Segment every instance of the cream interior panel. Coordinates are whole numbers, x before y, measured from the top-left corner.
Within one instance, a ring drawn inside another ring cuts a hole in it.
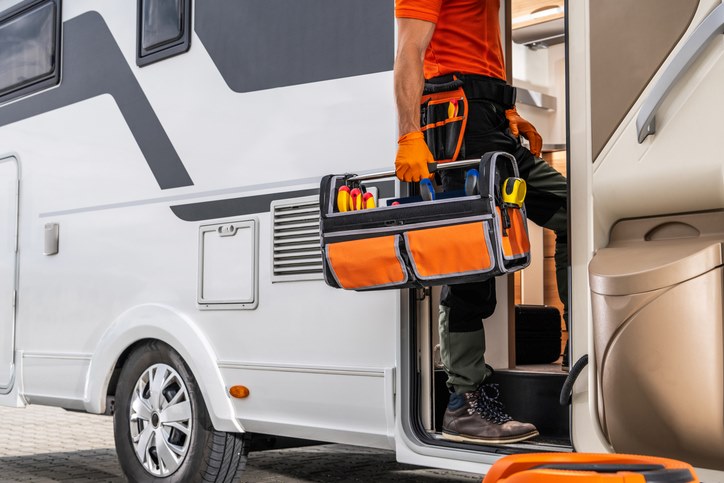
[[[590,26],[591,30],[590,45],[592,112],[591,127],[593,156],[596,157],[628,111],[689,26],[700,0],[619,0],[615,2],[591,2]]]
[[[724,157],[716,146],[716,133],[724,132],[724,118],[719,114],[724,108],[724,98],[721,94],[721,85],[724,78],[724,36],[719,36],[690,68],[670,93],[656,116],[657,128],[656,134],[648,137],[642,144],[638,144],[635,117],[641,104],[651,89],[651,84],[626,118],[618,132],[597,160],[593,180],[594,209],[596,229],[596,247],[605,244],[610,226],[618,219],[715,209],[724,206]],[[694,28],[717,2],[703,2],[692,25],[683,38],[684,42]],[[653,80],[658,80],[661,70]]]

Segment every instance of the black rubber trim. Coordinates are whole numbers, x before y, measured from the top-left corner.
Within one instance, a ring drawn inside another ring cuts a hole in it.
[[[689,483],[695,480],[689,469],[666,469],[662,470],[643,474],[647,483]]]
[[[572,398],[572,390],[575,382],[584,368],[588,363],[588,355],[586,354],[577,361],[570,370],[569,374],[561,389],[559,400],[560,405],[565,406],[571,404]]]
[[[641,473],[654,471],[665,470],[665,466],[658,464],[646,464],[594,463],[559,463],[557,464],[547,464],[537,466],[530,469],[547,469],[569,471],[584,471],[602,473],[633,472],[637,472]]]
[[[544,469],[566,471],[589,472],[594,472],[602,474],[610,474],[622,472],[639,473],[642,475],[647,483],[691,483],[694,479],[691,473],[688,469],[671,469],[659,464],[629,464],[613,463],[609,464],[605,463],[562,463],[560,464],[546,464],[533,467],[531,470]]]

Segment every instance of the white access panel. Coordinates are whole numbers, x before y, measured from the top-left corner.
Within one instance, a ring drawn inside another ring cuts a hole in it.
[[[16,158],[11,158],[0,159],[0,390],[9,388],[13,380],[14,364],[14,335],[16,271],[17,224],[18,212],[18,176]]]
[[[258,248],[256,220],[241,221],[200,227],[200,252],[198,302],[200,308],[217,309],[256,309],[258,286]]]

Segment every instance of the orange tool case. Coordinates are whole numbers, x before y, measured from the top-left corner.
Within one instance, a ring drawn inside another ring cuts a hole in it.
[[[694,470],[690,465],[676,460],[647,456],[615,454],[554,453],[524,454],[507,456],[497,461],[483,479],[483,483],[582,483],[586,482],[609,483],[698,483],[699,481]]]
[[[364,182],[390,176],[395,173],[363,176],[348,175],[328,175],[322,179],[320,189],[320,230],[326,283],[332,287],[355,290],[394,289],[478,281],[524,268],[530,263],[530,248],[524,204],[504,203],[502,194],[506,180],[519,178],[515,157],[503,152],[488,153],[479,161],[463,161],[438,165],[438,170],[472,165],[478,169],[477,189],[473,192],[465,191],[426,202],[419,197],[399,200],[399,205],[340,212],[337,200],[341,186],[364,191]]]

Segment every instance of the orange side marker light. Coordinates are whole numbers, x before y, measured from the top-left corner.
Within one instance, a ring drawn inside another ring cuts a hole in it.
[[[241,399],[248,397],[250,393],[249,389],[247,387],[240,385],[236,385],[229,388],[229,393],[232,397],[236,398]]]

